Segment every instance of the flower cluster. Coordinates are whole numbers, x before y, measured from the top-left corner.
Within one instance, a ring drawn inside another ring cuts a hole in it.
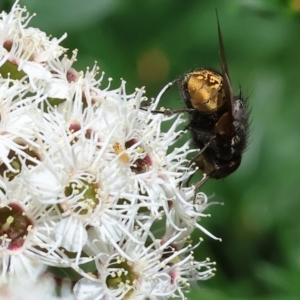
[[[50,38],[37,29],[27,27],[31,18],[25,9],[15,3],[11,12],[0,14],[0,238],[0,292],[12,293],[20,280],[31,282],[42,277],[46,268],[51,269],[56,278],[63,278],[58,271],[73,281],[72,294],[77,299],[168,299],[172,297],[184,298],[184,291],[188,289],[191,282],[210,278],[214,271],[213,264],[207,259],[201,262],[194,260],[193,251],[201,242],[192,245],[190,234],[196,227],[211,236],[198,222],[208,204],[206,194],[198,193],[195,198],[195,188],[181,186],[194,172],[189,166],[187,154],[192,152],[187,143],[170,152],[169,148],[184,132],[177,127],[184,121],[180,115],[167,116],[151,113],[157,108],[160,98],[169,85],[149,104],[142,88],[128,95],[123,79],[118,89],[110,89],[110,79],[106,87],[102,87],[104,76],[100,75],[96,66],[85,72],[78,72],[72,66],[76,58],[76,50],[70,59],[59,44],[62,39]],[[162,123],[172,119],[172,127],[166,132],[161,131]]]

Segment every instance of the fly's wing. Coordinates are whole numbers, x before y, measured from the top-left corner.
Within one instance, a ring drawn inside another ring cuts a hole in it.
[[[218,16],[217,9],[216,11],[217,23],[218,27],[219,49],[220,56],[221,62],[222,74],[223,80],[223,84],[225,95],[225,99],[227,106],[228,111],[227,115],[228,119],[228,125],[227,123],[228,129],[227,127],[229,135],[230,134],[234,131],[233,124],[234,119],[233,118],[234,97],[230,81],[227,63],[226,59],[224,45]]]

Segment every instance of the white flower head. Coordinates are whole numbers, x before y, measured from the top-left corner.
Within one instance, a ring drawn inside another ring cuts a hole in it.
[[[102,87],[103,73],[99,76],[99,69],[96,65],[84,72],[75,70],[73,64],[76,60],[77,50],[69,59],[65,54],[65,49],[58,44],[62,39],[50,38],[38,29],[27,27],[31,18],[25,8],[20,8],[17,1],[10,12],[0,15],[0,134],[0,278],[5,282],[27,273],[36,280],[46,267],[73,268],[78,274],[74,291],[77,299],[167,299],[175,295],[184,299],[184,292],[192,282],[209,278],[213,273],[212,263],[207,260],[196,262],[192,250],[201,243],[192,246],[189,236],[197,228],[215,238],[197,222],[206,215],[203,211],[210,205],[202,192],[195,195],[194,188],[183,185],[194,172],[190,165],[188,155],[195,151],[189,148],[189,142],[179,146],[170,152],[170,147],[186,132],[178,128],[184,121],[181,115],[166,116],[156,112],[160,99],[171,84],[167,84],[152,102],[147,99],[144,88],[137,88],[131,93],[126,92],[126,82],[122,79],[118,88],[111,90],[110,83]],[[162,124],[167,121],[172,121],[172,125],[166,132],[162,131]]]

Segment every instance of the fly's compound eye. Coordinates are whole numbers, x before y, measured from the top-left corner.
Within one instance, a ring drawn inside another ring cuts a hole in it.
[[[203,112],[210,112],[215,111],[225,103],[224,98],[224,94],[222,88],[222,79],[221,75],[215,72],[208,70],[200,70],[189,73],[186,78],[186,91],[193,107],[198,111]]]

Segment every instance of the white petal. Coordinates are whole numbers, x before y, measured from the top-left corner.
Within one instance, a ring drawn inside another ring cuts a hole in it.
[[[37,78],[35,79],[44,80],[49,80],[52,78],[52,74],[44,67],[40,64],[33,62],[28,61],[24,61],[24,63],[20,66],[22,66],[22,70],[32,79]]]
[[[69,99],[70,97],[70,84],[66,81],[52,79],[51,82],[49,82],[45,88],[45,92],[49,97],[63,99]]]
[[[79,299],[84,300],[88,300],[103,299],[103,298],[99,298],[96,296],[101,294],[101,287],[99,284],[99,282],[94,282],[85,278],[84,278],[80,280],[79,280],[74,287],[74,292],[78,300]],[[106,299],[108,299],[109,298],[104,298]]]
[[[60,221],[56,229],[56,231],[55,236],[57,241],[60,241],[61,246],[65,248],[67,250],[71,252],[77,252],[81,251],[87,240],[87,233],[85,228],[82,223],[78,220],[70,217],[71,218],[66,218]]]

